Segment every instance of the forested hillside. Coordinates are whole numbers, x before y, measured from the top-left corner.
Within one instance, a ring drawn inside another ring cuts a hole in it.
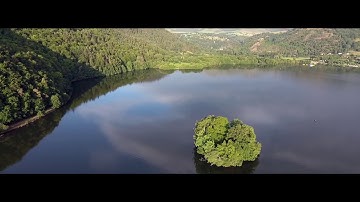
[[[175,55],[190,51],[195,52],[200,50],[163,29],[0,29],[0,130],[6,129],[7,125],[34,115],[42,115],[46,109],[59,107],[69,99],[71,92],[71,81],[100,76],[112,75],[134,70],[155,67],[157,63],[164,62]]]
[[[17,121],[32,115],[38,114],[40,115],[50,106],[57,108],[68,99],[71,88],[70,81],[78,76],[85,75],[101,75],[91,69],[80,66],[82,64],[77,64],[74,60],[68,59],[40,44],[26,39],[10,30],[0,30],[0,87],[1,91],[0,96],[0,128],[5,129],[5,124]]]
[[[170,33],[164,29],[19,29],[14,31],[24,37],[37,42],[66,57],[84,63],[93,68],[106,75],[111,75],[124,72],[131,71],[135,69],[145,69],[155,66],[158,62],[165,61],[175,54],[190,51],[194,52],[199,49],[180,39],[175,35]]]

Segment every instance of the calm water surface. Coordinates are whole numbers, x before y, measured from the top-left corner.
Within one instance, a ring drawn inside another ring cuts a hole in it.
[[[0,138],[0,173],[360,173],[360,73],[301,72],[251,69],[247,70],[231,69],[229,70],[205,70],[201,72],[181,72],[165,73],[154,70],[127,74],[109,78],[77,82],[75,90],[75,98],[70,104],[34,123]],[[242,168],[217,168],[200,161],[200,157],[194,152],[193,137],[193,128],[196,121],[209,114],[226,116],[230,119],[237,118],[254,127],[258,139],[262,144],[261,156],[254,162],[244,164]]]

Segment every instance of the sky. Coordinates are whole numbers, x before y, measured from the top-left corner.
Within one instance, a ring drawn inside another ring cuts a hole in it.
[[[284,31],[288,30],[290,28],[168,28],[167,30],[174,33],[191,33],[195,32],[204,33],[232,33],[236,32],[251,33],[273,32]]]

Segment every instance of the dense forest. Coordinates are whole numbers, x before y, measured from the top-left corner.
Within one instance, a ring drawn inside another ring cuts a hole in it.
[[[125,72],[153,67],[158,63],[166,60],[176,54],[189,51],[195,52],[200,50],[186,42],[181,41],[178,37],[162,29],[0,29],[0,130],[5,130],[7,125],[34,115],[42,116],[47,108],[57,108],[67,102],[71,94],[71,82],[73,81],[101,76],[113,75]]]
[[[67,58],[71,59],[95,69],[105,75],[112,75],[137,69],[146,69],[152,67],[158,62],[165,61],[175,55],[187,52],[195,52],[200,50],[176,36],[163,29],[17,29],[13,31],[25,38],[41,44],[47,47],[51,50]]]
[[[304,62],[291,58],[283,58],[283,56],[312,56],[329,52],[333,53],[349,51],[360,51],[360,29],[292,29],[282,34],[267,33],[259,34],[249,37],[238,38],[234,35],[230,36],[224,34],[220,37],[216,35],[200,35],[190,39],[177,34],[171,33],[164,29],[22,29],[1,28],[0,33],[0,132],[6,130],[8,126],[19,121],[35,115],[39,117],[45,114],[47,110],[58,108],[66,103],[72,95],[72,82],[84,79],[114,75],[130,71],[157,68],[166,70],[181,69],[199,69],[215,67],[243,66],[252,65],[260,66],[283,65],[296,65]],[[328,60],[330,64],[337,64],[336,61],[344,60],[347,64],[348,59],[331,57],[318,59]]]

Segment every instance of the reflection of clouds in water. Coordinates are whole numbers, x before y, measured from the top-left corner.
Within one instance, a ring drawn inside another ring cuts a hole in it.
[[[142,139],[142,137],[128,133],[115,126],[104,121],[100,126],[104,132],[105,136],[116,151],[121,153],[125,153],[143,160],[150,164],[158,167],[162,169],[166,170],[171,173],[179,173],[183,172],[188,173],[193,171],[193,162],[181,154],[173,150],[172,151],[165,148],[154,146]]]
[[[285,118],[293,117],[300,118],[305,117],[305,113],[303,108],[298,107],[291,102],[280,105],[275,97],[281,91],[294,91],[291,86],[285,87],[278,82],[272,82],[267,85],[262,84],[258,86],[248,86],[243,84],[251,83],[264,82],[263,78],[265,77],[271,80],[277,74],[273,72],[264,72],[255,70],[229,70],[225,71],[219,70],[214,70],[204,71],[204,73],[208,73],[216,75],[225,76],[220,80],[209,79],[207,74],[187,74],[187,76],[197,76],[192,79],[183,80],[180,73],[171,75],[161,81],[163,85],[145,85],[137,86],[136,89],[139,93],[151,95],[152,100],[173,106],[177,113],[173,114],[190,113],[186,108],[192,108],[190,102],[195,103],[200,103],[206,100],[207,110],[211,107],[215,111],[222,111],[224,115],[231,114],[235,117],[239,117],[261,124],[273,124],[279,122]],[[176,81],[182,81],[180,85],[170,85]],[[228,77],[229,74],[236,77]],[[249,79],[247,75],[252,75]],[[237,102],[238,106],[233,105]],[[256,81],[251,77],[254,76]],[[293,99],[291,98],[283,98],[286,99]],[[178,111],[182,109],[185,111]],[[258,98],[264,98],[261,100]]]
[[[135,98],[131,97],[123,96],[116,96],[112,95],[112,103],[110,104],[101,100],[101,102],[90,102],[83,105],[82,105],[76,109],[78,113],[79,114],[85,118],[92,119],[91,115],[94,114],[101,117],[98,118],[106,118],[109,116],[113,116],[116,112],[116,114],[121,116],[125,113],[126,109],[130,108],[134,106],[143,102],[142,100],[136,97]]]
[[[220,100],[226,102],[226,99],[235,99],[243,104],[253,106],[254,102],[260,102],[263,106],[274,105],[279,106],[279,100],[276,96],[283,96],[279,99],[288,99],[290,101],[296,101],[295,97],[303,99],[307,99],[323,91],[312,90],[302,85],[308,83],[308,77],[304,78],[304,82],[299,85],[293,79],[296,74],[287,72],[265,72],[256,69],[248,70],[242,70],[236,69],[234,70],[204,70],[201,74],[195,73],[187,73],[185,78],[181,72],[176,72],[156,82],[141,84],[135,84],[117,89],[116,92],[126,91],[116,96],[110,96],[119,101],[124,101],[121,105],[126,108],[127,102],[139,102],[149,101],[162,103],[170,105],[191,100],[195,100],[216,101]],[[224,76],[220,79],[211,78],[207,73]],[[283,97],[286,92],[291,93],[291,96]],[[249,78],[245,75],[254,75],[254,78]],[[290,113],[291,108],[285,109]],[[313,74],[305,74],[310,77]],[[295,106],[292,102],[289,105]],[[229,78],[229,74],[234,76]],[[128,98],[129,93],[132,97]],[[277,77],[281,77],[278,79],[273,79]]]
[[[77,108],[77,112],[84,118],[96,121],[104,119],[114,123],[114,122],[119,123],[137,124],[140,122],[146,122],[150,121],[149,117],[153,118],[155,116],[160,121],[169,118],[175,118],[180,117],[176,114],[166,113],[171,109],[169,104],[181,97],[177,96],[160,96],[149,94],[142,94],[142,96],[136,96],[128,97],[127,93],[123,93],[122,89],[129,89],[123,88],[113,93],[117,95],[112,95],[113,99],[111,105],[106,102],[94,102],[88,103]],[[94,115],[98,116],[95,120],[93,116]]]
[[[111,96],[118,100],[110,105],[99,103],[90,103],[85,107],[81,107],[77,109],[78,114],[84,118],[92,120],[102,129],[103,133],[109,142],[113,146],[113,150],[120,153],[124,153],[142,160],[149,164],[165,170],[171,173],[194,172],[193,163],[191,159],[187,158],[181,152],[177,152],[175,148],[170,145],[181,141],[182,137],[174,138],[171,141],[162,139],[159,140],[161,144],[167,144],[162,146],[147,141],[147,138],[152,135],[158,135],[153,139],[160,139],[162,134],[153,134],[157,129],[154,130],[154,125],[165,124],[172,120],[183,119],[181,113],[171,113],[169,107],[165,107],[180,98],[177,94],[161,96],[151,93],[144,95],[147,99],[139,99],[139,96],[129,97],[123,96],[121,90],[119,90],[117,96]],[[92,166],[98,170],[105,169],[107,164],[112,165],[110,161],[116,159],[104,157],[102,154],[93,154],[91,161]],[[159,106],[160,113],[152,113],[155,111],[146,112],[150,107]],[[109,155],[113,157],[119,155],[115,153]],[[104,164],[103,166],[96,164]],[[165,111],[160,110],[165,109]]]
[[[241,117],[244,121],[256,124],[276,124],[286,117],[302,117],[303,113],[301,109],[296,109],[291,104],[279,106],[275,103],[270,101],[261,105],[254,104],[254,95],[250,93],[242,95],[241,91],[245,90],[249,92],[248,88],[244,87],[238,88],[231,88],[228,90],[216,91],[205,86],[217,85],[224,86],[223,89],[235,80],[226,80],[208,81],[206,80],[196,79],[192,82],[185,82],[180,85],[167,85],[163,83],[155,83],[137,84],[121,88],[113,92],[111,104],[94,102],[88,104],[95,106],[80,107],[77,111],[81,116],[95,121],[103,131],[105,136],[112,145],[114,150],[121,153],[125,153],[143,160],[150,164],[171,172],[177,173],[186,171],[191,172],[194,170],[192,161],[183,154],[170,146],[162,147],[161,144],[171,144],[175,144],[182,141],[182,137],[169,136],[173,139],[163,141],[164,134],[154,134],[159,130],[153,127],[159,124],[165,124],[191,117],[198,113],[201,106],[204,111],[208,112],[210,108],[215,109],[221,114],[226,116],[230,114],[234,117]],[[151,135],[156,135],[155,140],[160,140],[160,144],[150,143],[147,139]],[[175,79],[170,76],[161,80],[166,83]],[[202,88],[192,88],[191,85],[199,85],[201,84]],[[199,109],[194,108],[196,102],[200,103]],[[170,131],[174,127],[169,125],[166,131]],[[232,91],[231,96],[229,96],[229,91]],[[234,107],[234,103],[240,103]],[[200,104],[205,101],[205,105]],[[174,75],[176,80],[178,76]]]
[[[334,112],[337,101],[343,96],[349,98],[348,94],[344,92],[333,92],[328,86],[320,91],[315,88],[311,88],[303,82],[299,83],[286,74],[251,72],[246,76],[236,75],[236,71],[230,73],[237,76],[231,77],[221,76],[215,78],[205,74],[187,74],[186,79],[179,73],[172,74],[158,82],[142,84],[136,84],[118,89],[111,94],[112,101],[111,105],[101,102],[89,102],[86,107],[80,107],[76,110],[80,115],[94,121],[102,130],[116,152],[128,154],[143,160],[152,165],[173,173],[188,172],[194,172],[192,161],[187,155],[183,145],[191,145],[192,128],[196,120],[208,114],[223,115],[231,118],[238,118],[251,125],[258,131],[263,131],[259,135],[264,137],[264,151],[269,152],[262,156],[275,161],[287,162],[286,166],[297,165],[307,170],[332,171],[344,171],[355,172],[360,165],[348,166],[353,162],[346,156],[353,156],[357,149],[353,146],[354,142],[346,148],[339,147],[339,145],[347,145],[346,140],[338,140],[342,137],[335,127],[329,126],[329,121],[336,123],[343,123],[333,114],[343,115],[347,110],[351,113],[351,106],[355,106],[356,96],[348,101],[349,105],[342,106],[342,110]],[[349,139],[349,134],[356,130],[350,124],[347,131],[343,131]],[[312,119],[318,119],[319,123],[315,127]],[[104,157],[109,166],[111,160]],[[330,156],[332,149],[329,147],[333,147],[334,154]],[[321,134],[332,134],[327,137]],[[324,138],[329,139],[324,144]],[[328,99],[324,105],[324,98]],[[280,169],[269,166],[275,170]]]

